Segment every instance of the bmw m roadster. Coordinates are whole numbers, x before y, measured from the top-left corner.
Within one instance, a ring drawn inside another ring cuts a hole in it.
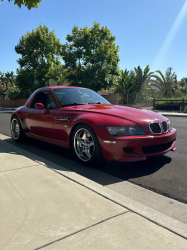
[[[111,104],[105,99],[95,92],[89,89],[77,87],[63,86],[57,86],[53,87],[46,87],[36,90],[30,97],[24,106],[18,108],[11,116],[11,130],[12,138],[19,143],[25,137],[30,137],[70,149],[78,160],[90,164],[96,164],[104,161],[102,160],[128,162],[145,160],[148,157],[162,155],[171,150],[175,152],[176,148],[175,142],[177,133],[175,128],[172,128],[170,121],[165,117],[155,112],[147,110],[133,108]]]

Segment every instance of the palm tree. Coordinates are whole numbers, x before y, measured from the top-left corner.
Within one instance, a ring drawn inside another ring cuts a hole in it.
[[[150,72],[149,73],[150,69],[148,64],[145,69],[143,70],[145,71],[142,70],[140,66],[139,66],[136,68],[134,68],[135,72],[134,88],[135,92],[137,92],[141,91],[144,86],[144,84],[148,83],[148,82],[150,78],[154,72]]]
[[[134,71],[128,71],[126,68],[124,71],[122,70],[121,69],[117,84],[116,85],[116,89],[120,94],[121,92],[123,101],[124,103],[125,99],[128,99],[128,94],[130,94],[132,100],[130,101],[136,102],[137,97],[137,93],[141,91],[146,83],[148,83],[149,80],[153,72],[149,72],[150,69],[148,64],[144,70],[143,71],[139,65],[137,68],[134,68]]]
[[[172,68],[170,67],[166,70],[165,75],[164,77],[163,73],[159,70],[158,70],[155,72],[159,74],[158,75],[154,74],[150,77],[152,77],[151,81],[151,85],[152,87],[156,87],[158,91],[164,95],[167,99],[171,95],[173,88],[176,83],[177,76],[176,75],[174,71],[172,74]]]
[[[115,84],[116,90],[119,94],[120,92],[122,96],[122,102],[124,103],[126,99],[128,94],[133,92],[134,87],[134,83],[135,73],[133,71],[129,71],[126,69],[123,71],[122,69],[119,73],[119,75],[117,83]]]
[[[8,83],[10,83],[11,87],[15,89],[15,76],[13,71],[9,72],[11,71],[7,71],[5,74],[6,80],[7,78]]]
[[[13,71],[9,72],[8,70],[6,73],[4,73],[0,71],[0,85],[4,87],[0,88],[4,91],[1,91],[0,95],[4,96],[4,93],[8,90],[8,86],[10,83],[11,87],[15,89],[15,83],[14,85],[15,80],[15,76]]]

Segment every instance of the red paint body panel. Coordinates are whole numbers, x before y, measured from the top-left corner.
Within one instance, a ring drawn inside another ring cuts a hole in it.
[[[107,160],[123,161],[124,162],[145,160],[147,157],[165,154],[166,153],[171,150],[176,150],[175,142],[177,133],[175,129],[173,128],[168,132],[164,134],[156,135],[151,132],[149,128],[149,123],[154,121],[155,117],[161,121],[168,121],[167,118],[155,112],[147,110],[138,109],[122,106],[107,104],[95,104],[77,105],[60,108],[55,98],[52,91],[57,88],[68,88],[64,86],[62,87],[48,87],[40,89],[34,92],[28,100],[25,106],[18,108],[11,116],[15,115],[19,118],[26,135],[44,141],[68,148],[70,148],[70,139],[72,131],[77,124],[84,123],[90,126],[95,132],[98,138],[104,158]],[[56,109],[48,110],[45,112],[42,110],[30,108],[34,95],[41,91],[49,91],[52,95],[57,107]],[[121,137],[117,136],[111,136],[106,127],[111,127],[113,126],[138,126],[145,131],[146,135],[136,136],[125,136]],[[162,147],[159,151],[159,146],[155,147],[153,146],[166,144],[166,148]],[[114,141],[114,144],[108,144],[103,141]],[[64,117],[69,119],[64,121],[59,121],[59,119]],[[124,148],[129,148],[130,152],[124,152]],[[150,152],[144,152],[144,148],[149,151]],[[32,115],[28,116],[30,112]],[[151,148],[145,148],[147,146]]]
[[[108,159],[108,160],[125,161],[136,161],[145,160],[147,157],[160,155],[164,154],[173,149],[174,151],[176,148],[175,143],[176,135],[176,131],[177,130],[173,129],[165,135],[161,135],[156,137],[149,136],[145,136],[140,138],[117,138],[116,140],[116,144],[104,144],[103,142],[103,150],[104,156],[106,155]],[[142,146],[149,146],[167,143],[168,143],[171,142],[171,145],[167,148],[163,150],[158,151],[154,151],[150,153],[145,154],[142,150]],[[131,148],[132,152],[126,154],[123,150],[124,146],[126,148]]]
[[[55,113],[58,111],[52,110],[44,112],[40,109],[34,109],[30,108],[25,114],[25,121],[27,125],[30,132],[30,133],[34,134],[38,136],[45,137],[50,139],[54,139],[54,121]],[[26,115],[29,113],[33,113],[32,114],[31,116]]]

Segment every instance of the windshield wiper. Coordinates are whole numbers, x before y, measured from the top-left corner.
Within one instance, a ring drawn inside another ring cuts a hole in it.
[[[85,105],[85,102],[84,104],[82,103],[78,103],[74,102],[76,103],[71,103],[63,105],[60,107],[65,107],[79,105]]]
[[[69,104],[71,105],[85,105],[85,103],[81,103],[74,102],[74,103]]]
[[[73,103],[62,105],[62,107],[72,106],[77,105],[81,105],[94,104],[103,104],[101,102],[91,103],[81,103],[75,102]]]

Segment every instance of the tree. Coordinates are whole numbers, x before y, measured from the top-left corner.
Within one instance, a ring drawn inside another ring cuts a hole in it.
[[[139,66],[136,68],[134,68],[135,73],[134,86],[134,91],[137,92],[138,92],[143,89],[145,82],[146,84],[154,72],[150,72],[149,73],[150,69],[148,64],[145,69],[143,70],[145,71],[142,70],[140,66]]]
[[[22,56],[17,60],[20,67],[17,70],[17,76],[16,81],[17,85],[22,92],[25,97],[29,96],[32,92],[38,88],[43,87],[48,85],[50,79],[58,80],[61,75],[61,71],[62,67],[60,59],[60,55],[62,46],[60,42],[56,37],[53,31],[49,31],[48,27],[44,25],[44,26],[40,25],[40,26],[31,32],[26,33],[26,35],[22,36],[18,43],[15,47],[15,51]]]
[[[151,84],[152,86],[157,88],[160,93],[164,95],[163,96],[167,98],[171,96],[172,92],[173,92],[174,95],[174,87],[176,87],[177,76],[176,76],[175,72],[172,72],[172,68],[170,67],[168,67],[165,73],[165,77],[163,74],[160,70],[155,71],[160,75],[152,74],[153,79],[151,79]]]
[[[187,85],[187,77],[183,77],[179,82],[179,83],[181,87],[181,91],[185,93],[186,95]]]
[[[13,71],[9,72],[11,71],[7,71],[6,73],[0,72],[0,86],[1,84],[0,90],[0,94],[2,95],[11,87],[13,89],[15,89],[15,76]]]
[[[0,95],[4,96],[2,95],[7,91],[8,87],[7,86],[6,79],[3,72],[0,71]]]
[[[116,91],[122,94],[122,99],[124,103],[128,98],[127,95],[130,94],[131,94],[131,98],[134,103],[136,97],[136,93],[137,93],[143,90],[144,86],[148,81],[153,73],[154,72],[149,72],[150,69],[149,66],[148,64],[144,70],[143,71],[139,65],[137,68],[134,68],[134,71],[128,71],[127,68],[124,72],[123,69],[120,73],[117,83],[115,84],[116,88]]]
[[[23,4],[25,6],[30,10],[32,8],[38,8],[39,3],[43,0],[14,0],[14,3],[16,5],[20,8],[21,8]],[[7,1],[12,2],[13,0],[9,0]],[[0,0],[1,3],[3,0]]]
[[[120,71],[118,79],[116,83],[115,84],[116,92],[120,93],[121,94],[122,102],[123,103],[127,102],[128,97],[127,96],[128,94],[133,92],[134,90],[134,81],[135,75],[134,71],[128,71],[126,68],[123,72],[123,70]]]
[[[68,34],[66,38],[67,42],[63,46],[62,57],[65,63],[65,67],[67,70],[67,74],[66,76],[71,85],[88,87],[96,91],[103,89],[101,88],[107,89],[113,84],[115,76],[118,74],[118,66],[119,58],[118,54],[119,48],[115,43],[115,37],[107,27],[100,27],[100,24],[95,22],[92,28],[85,27],[79,29],[78,26],[74,26],[71,34]]]

